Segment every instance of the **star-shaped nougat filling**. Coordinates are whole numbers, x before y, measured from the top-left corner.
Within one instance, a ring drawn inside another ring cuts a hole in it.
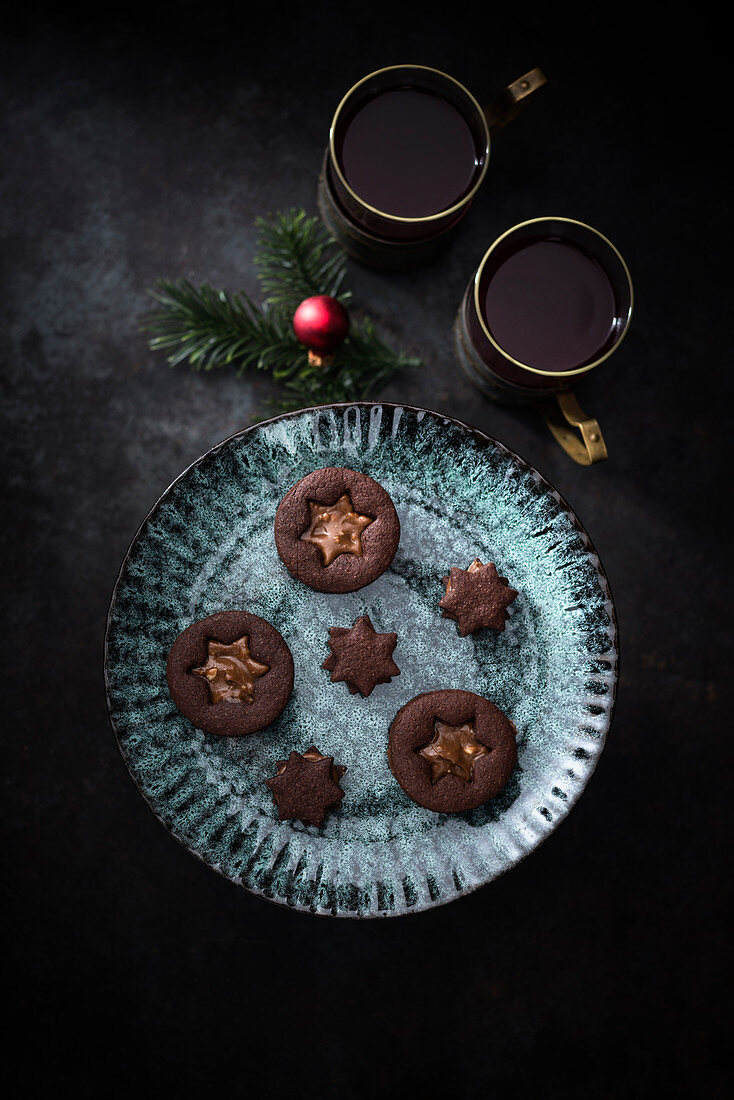
[[[358,619],[351,628],[331,627],[329,644],[332,652],[323,663],[322,667],[331,671],[331,681],[345,681],[353,694],[359,691],[365,696],[369,695],[377,684],[389,682],[392,677],[401,674],[392,657],[397,641],[397,633],[379,633],[375,631],[369,616],[365,614]]]
[[[339,805],[344,797],[344,792],[339,785],[339,781],[347,769],[342,765],[335,765],[333,757],[323,755],[313,746],[302,754],[292,750],[287,761],[277,761],[277,774],[266,781],[278,808],[280,820],[297,819],[305,823],[321,827],[328,810]]]
[[[229,645],[211,639],[207,640],[207,660],[203,665],[193,668],[192,672],[206,679],[209,689],[211,702],[216,704],[224,701],[233,702],[252,702],[255,681],[269,671],[269,666],[255,660],[250,653],[248,635],[244,635]]]
[[[465,636],[486,626],[499,631],[504,631],[507,608],[518,595],[517,591],[509,587],[507,579],[499,576],[494,563],[483,564],[477,559],[465,570],[453,566],[449,576],[442,578],[447,590],[439,603],[444,615],[457,621],[461,635]]]
[[[431,742],[418,750],[418,754],[430,762],[432,771],[431,784],[439,782],[444,776],[453,775],[466,782],[472,781],[475,761],[490,751],[476,739],[474,725],[471,721],[455,727],[437,719],[434,725],[434,736]]]
[[[361,535],[365,528],[373,522],[373,517],[362,515],[356,512],[348,493],[344,493],[333,506],[314,501],[308,500],[311,518],[309,527],[300,535],[300,539],[317,546],[321,552],[324,566],[330,565],[339,555],[346,553],[361,557],[363,552]]]

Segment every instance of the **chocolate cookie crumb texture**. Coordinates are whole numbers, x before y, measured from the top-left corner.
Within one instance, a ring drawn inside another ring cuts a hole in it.
[[[516,599],[519,592],[509,587],[508,579],[499,575],[493,562],[484,565],[476,558],[467,569],[452,567],[449,575],[444,577],[445,593],[439,603],[443,616],[456,620],[462,637],[488,627],[498,631],[504,631],[508,606]]]
[[[322,667],[331,672],[331,682],[344,681],[352,694],[360,691],[363,696],[369,696],[377,684],[389,683],[394,676],[400,675],[400,670],[392,657],[397,641],[397,633],[376,633],[369,616],[365,614],[356,620],[351,628],[331,627],[329,645],[332,652],[324,661]]]
[[[338,784],[347,769],[344,765],[335,765],[333,757],[322,754],[314,745],[302,754],[296,751],[291,752],[287,761],[278,761],[276,775],[266,781],[276,803],[280,820],[294,819],[321,828],[328,812],[339,807],[345,793]]]

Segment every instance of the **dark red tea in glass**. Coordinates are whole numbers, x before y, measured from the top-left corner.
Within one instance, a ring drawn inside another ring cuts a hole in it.
[[[491,136],[513,117],[530,94],[546,82],[540,70],[533,70],[508,87],[484,110],[467,88],[449,75],[422,65],[395,65],[371,73],[353,86],[338,105],[330,128],[329,142],[319,183],[319,206],[322,218],[348,251],[363,261],[380,266],[400,265],[433,253],[435,244],[448,236],[466,212],[486,174],[490,153]]]
[[[598,422],[584,416],[569,389],[573,379],[582,376],[606,360],[619,345],[627,330],[632,313],[633,291],[628,269],[617,249],[598,230],[568,218],[538,218],[515,226],[497,239],[485,255],[462,301],[455,327],[455,347],[460,366],[480,390],[502,402],[521,402],[555,395],[557,405],[548,422],[555,435],[576,460],[586,464],[607,456]]]
[[[433,91],[407,87],[395,87],[378,92],[358,105],[346,122],[339,136],[337,155],[346,183],[365,203],[390,215],[408,218],[423,218],[433,216],[452,207],[467,195],[483,168],[486,154],[484,132],[471,127],[461,110],[447,99]]]

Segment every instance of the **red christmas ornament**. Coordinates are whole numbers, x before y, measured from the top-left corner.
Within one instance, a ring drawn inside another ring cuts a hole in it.
[[[298,340],[309,350],[309,362],[319,366],[326,366],[333,360],[335,350],[347,336],[349,329],[349,316],[344,306],[334,298],[326,295],[318,295],[304,300],[295,311],[293,318],[293,329]]]

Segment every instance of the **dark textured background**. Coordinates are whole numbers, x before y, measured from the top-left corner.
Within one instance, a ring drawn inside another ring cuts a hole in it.
[[[723,912],[731,724],[726,721],[730,563],[728,445],[731,432],[727,183],[716,140],[731,127],[709,114],[719,97],[715,24],[639,29],[634,9],[561,6],[545,11],[463,13],[459,8],[272,9],[155,7],[135,20],[122,10],[60,16],[25,4],[0,44],[1,146],[4,653],[4,968],[13,1023],[3,1064],[18,1096],[65,1084],[101,1096],[263,1091],[272,1096],[514,1095],[554,1097],[724,1096],[731,952]],[[390,340],[427,362],[378,396],[432,407],[470,421],[516,450],[555,484],[579,515],[599,550],[616,598],[623,647],[619,698],[608,747],[586,793],[557,834],[508,876],[446,908],[403,919],[354,923],[294,914],[249,896],[204,867],[169,837],[145,806],[119,757],[107,719],[102,678],[103,630],[112,585],[131,536],[151,504],[185,465],[259,413],[273,392],[267,379],[173,371],[148,351],[138,329],[147,287],[161,274],[258,292],[252,266],[255,216],[298,204],[315,213],[316,177],[332,111],[346,88],[372,68],[408,60],[447,69],[484,100],[535,64],[549,77],[537,100],[495,143],[487,180],[448,256],[420,272],[387,277],[350,266],[355,302]],[[628,260],[637,296],[632,328],[617,356],[577,388],[582,405],[600,416],[611,458],[589,470],[571,464],[534,413],[494,407],[459,376],[452,357],[450,327],[464,287],[489,242],[512,223],[545,213],[587,220],[611,238]]]

